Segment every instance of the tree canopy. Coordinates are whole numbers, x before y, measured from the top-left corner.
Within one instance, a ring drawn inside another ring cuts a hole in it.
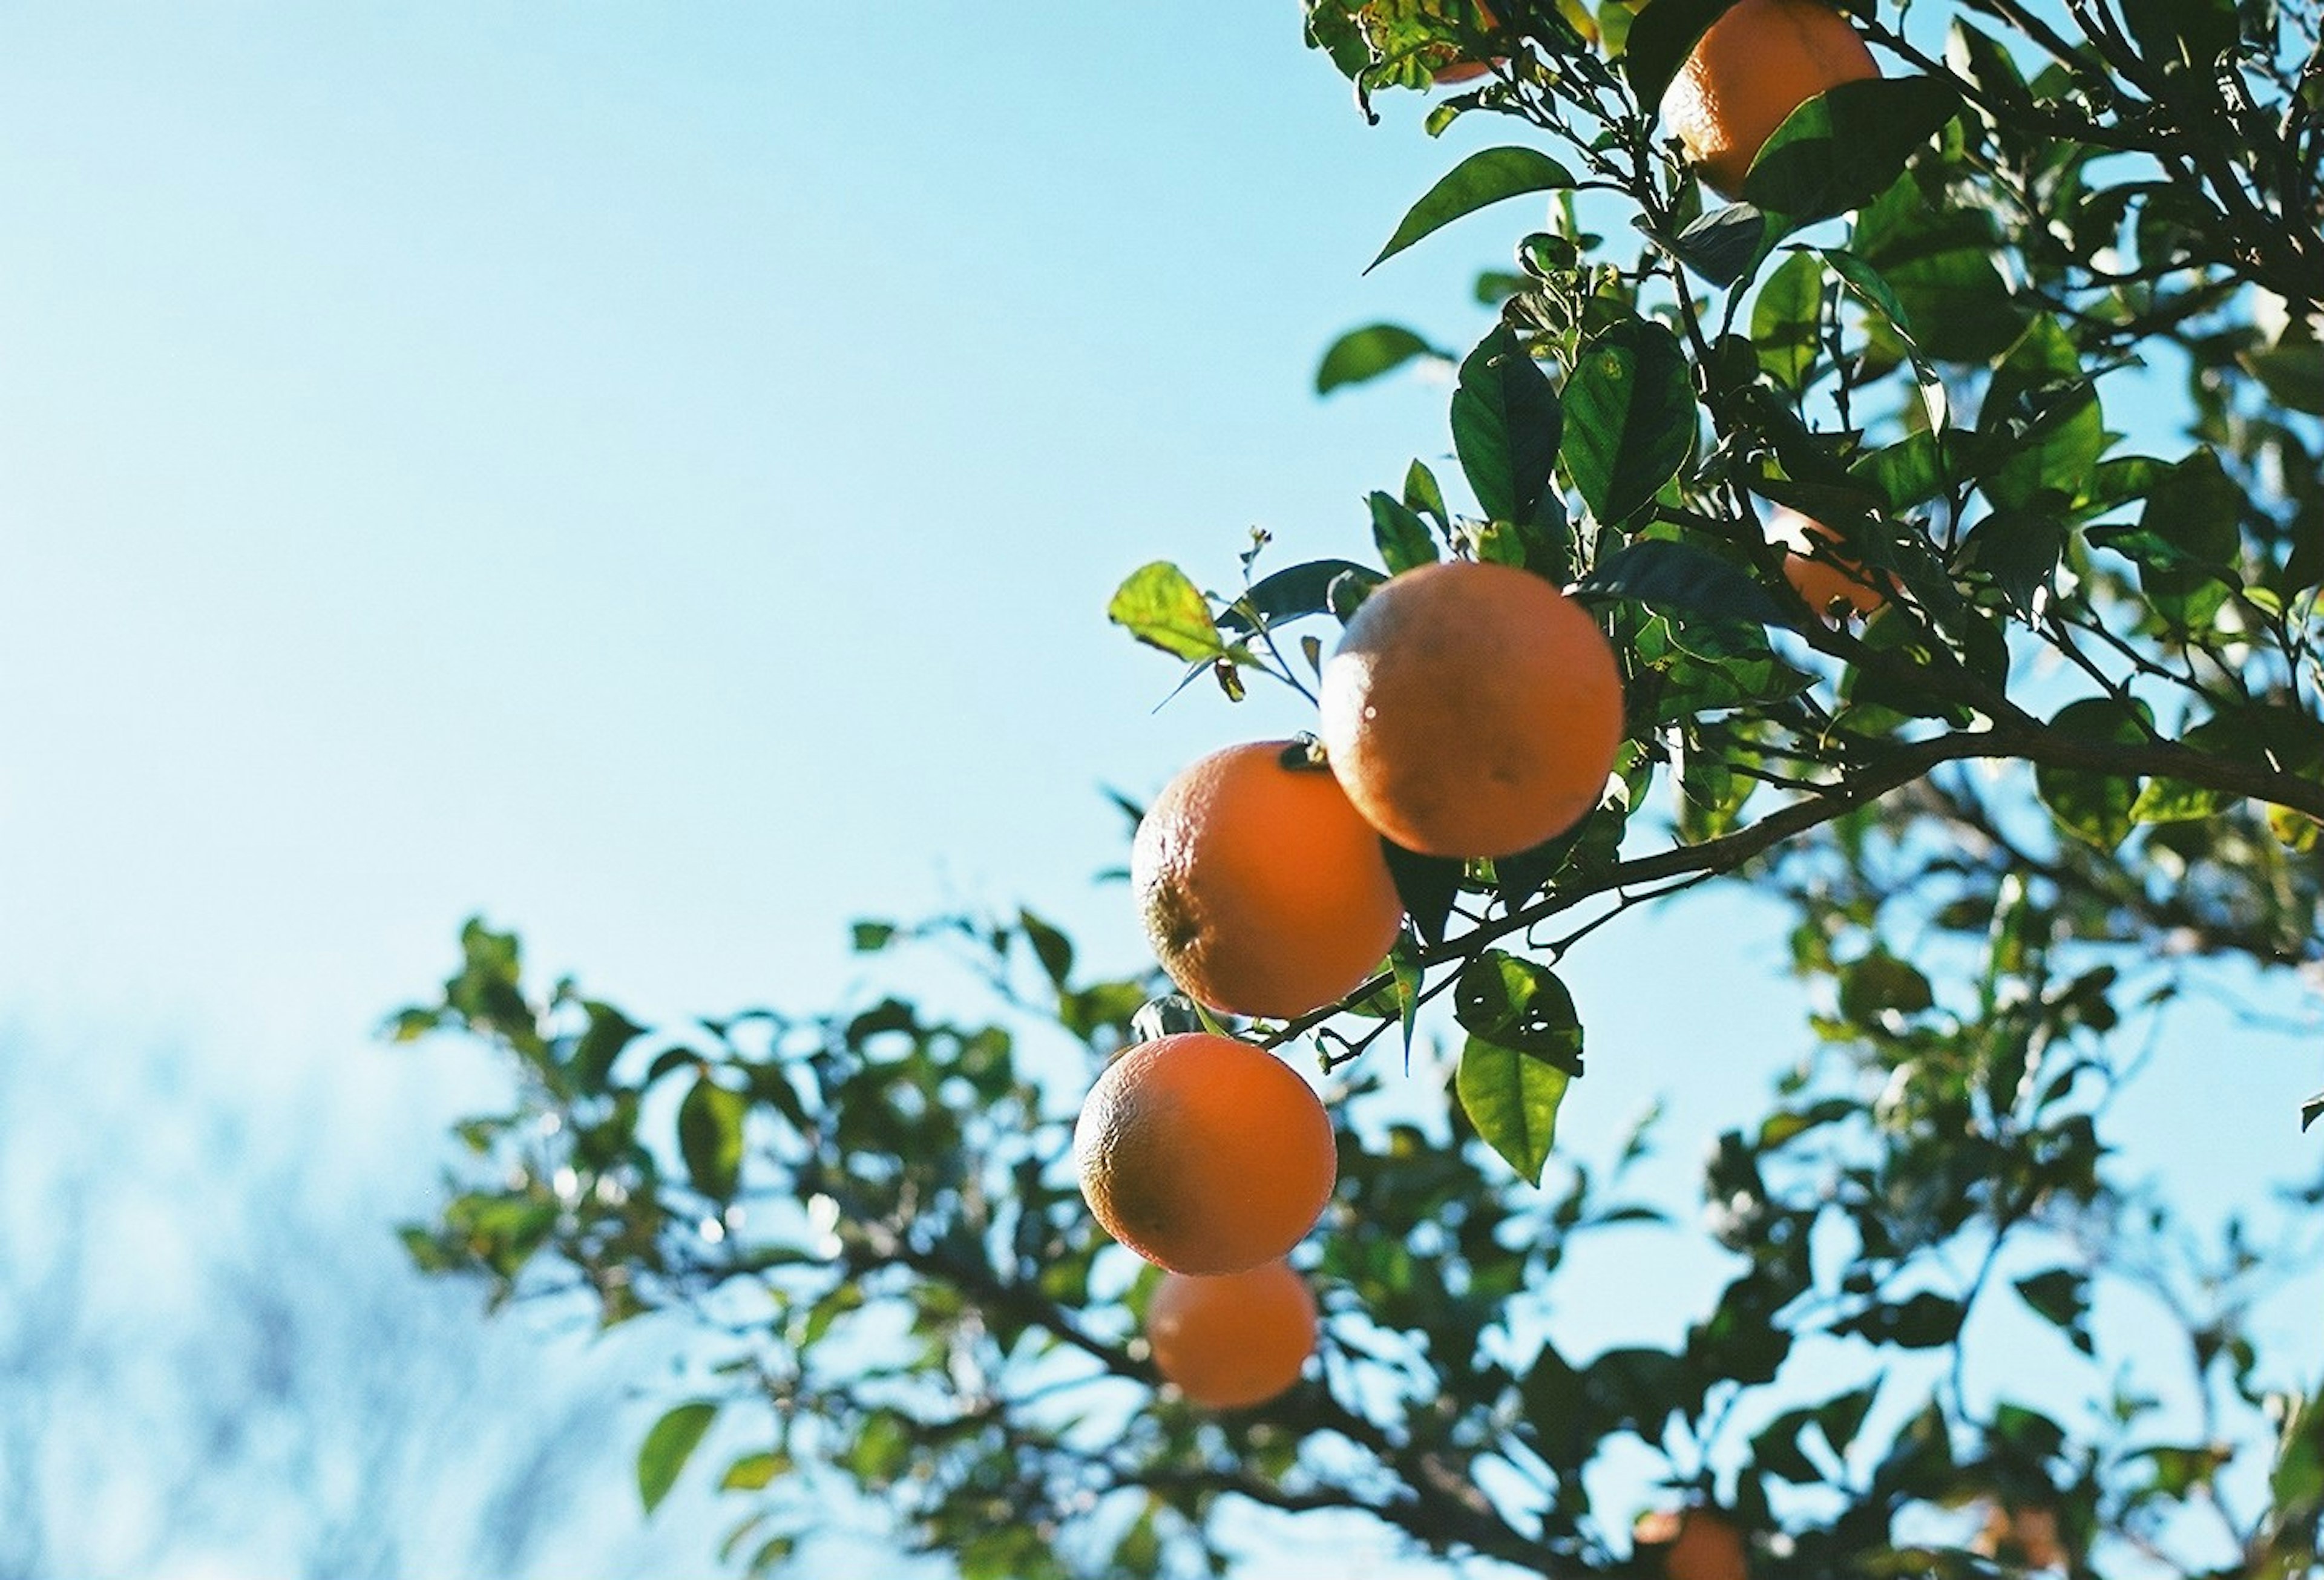
[[[673,1407],[641,1446],[640,1490],[657,1503],[724,1417],[738,1567],[777,1568],[844,1493],[881,1500],[908,1539],[977,1575],[1199,1573],[1223,1561],[1232,1507],[1361,1513],[1430,1551],[1555,1575],[1678,1573],[1637,1513],[1689,1509],[1743,1536],[1751,1575],[2310,1574],[2324,1511],[2324,1409],[2314,1354],[2263,1354],[2246,1320],[2260,1291],[2315,1263],[2324,1174],[2202,1241],[2116,1156],[2107,1120],[2176,997],[2240,965],[2311,985],[2324,964],[2324,61],[2316,5],[2286,0],[1853,0],[1842,9],[1883,72],[1811,96],[1766,140],[1730,202],[1708,188],[1657,110],[1731,0],[1307,0],[1307,37],[1372,115],[1394,91],[1425,95],[1427,130],[1492,116],[1509,140],[1463,157],[1387,232],[1379,260],[1531,210],[1510,267],[1478,280],[1498,324],[1458,354],[1394,323],[1353,329],[1322,357],[1324,393],[1434,358],[1452,370],[1452,467],[1398,464],[1344,556],[1278,566],[1255,534],[1222,592],[1160,557],[1127,578],[1106,613],[1229,699],[1275,683],[1312,693],[1332,632],[1386,579],[1453,556],[1524,567],[1566,589],[1612,638],[1628,707],[1616,776],[1595,811],[1542,847],[1491,860],[1389,854],[1407,919],[1390,959],[1342,1003],[1232,1030],[1317,1070],[1335,1116],[1340,1185],[1298,1255],[1324,1310],[1321,1362],[1293,1392],[1253,1410],[1205,1412],[1158,1385],[1138,1325],[1157,1278],[1094,1225],[1066,1157],[1079,1094],[1108,1054],[1200,1016],[1157,973],[1101,977],[1034,911],[858,925],[857,948],[894,960],[895,997],[649,1028],[571,984],[529,981],[515,937],[472,922],[443,996],[395,1018],[395,1036],[453,1031],[490,1043],[521,1079],[516,1106],[461,1127],[474,1163],[410,1245],[423,1266],[484,1277],[499,1298],[585,1290],[605,1322],[683,1311],[716,1388]],[[1594,1168],[1556,1146],[1558,1105],[1585,1068],[1583,1018],[1556,969],[1570,951],[1620,935],[1626,913],[1713,880],[1742,880],[1785,906],[1804,1022],[1758,1112],[1738,1113],[1701,1173],[1708,1221],[1637,1188],[1652,1127]],[[1642,1221],[1709,1237],[1729,1272],[1681,1336],[1569,1354],[1552,1336],[1569,1247]],[[901,985],[933,952],[975,973],[991,1015],[939,1014]],[[2032,1392],[1971,1374],[1995,1343],[2057,1354]],[[2159,1313],[2125,1349],[2092,1309],[2133,1288]],[[1408,1054],[1449,1013],[1459,1052],[1439,1092]],[[2324,1102],[2283,1090],[2287,1127]]]

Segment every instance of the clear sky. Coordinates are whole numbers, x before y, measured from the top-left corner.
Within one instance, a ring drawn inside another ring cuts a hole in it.
[[[1285,1],[1175,8],[1029,1],[867,8],[730,4],[119,3],[0,8],[0,1017],[42,1037],[181,1040],[234,1085],[398,1084],[369,1029],[441,977],[469,912],[523,931],[538,960],[651,1015],[838,1002],[862,969],[844,952],[848,919],[1024,899],[1073,924],[1102,963],[1129,966],[1139,945],[1119,894],[1088,883],[1122,850],[1107,784],[1142,798],[1197,752],[1307,721],[1296,699],[1160,701],[1176,673],[1102,620],[1119,578],[1158,556],[1222,585],[1250,524],[1278,534],[1278,560],[1365,550],[1362,492],[1446,450],[1443,391],[1412,377],[1319,402],[1308,391],[1316,355],[1341,329],[1388,317],[1464,345],[1487,326],[1466,286],[1528,226],[1514,207],[1360,277],[1401,210],[1475,138],[1425,139],[1407,102],[1368,129]],[[1617,1131],[1655,1089],[1679,1088],[1682,1151],[1709,1136],[1730,1095],[1802,1036],[1772,918],[1743,900],[1716,898],[1600,945],[1573,971],[1600,1060],[1567,1123]],[[1683,952],[1696,967],[1683,996],[1662,974]]]

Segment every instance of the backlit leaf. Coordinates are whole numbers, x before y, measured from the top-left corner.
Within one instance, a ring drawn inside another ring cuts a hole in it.
[[[1204,595],[1175,565],[1158,560],[1139,569],[1120,584],[1108,605],[1108,620],[1127,629],[1137,639],[1188,661],[1216,658],[1226,650]]]
[[[696,1401],[675,1407],[660,1417],[648,1432],[639,1450],[636,1464],[637,1483],[645,1512],[651,1513],[666,1497],[715,1419],[719,1407],[715,1401]]]

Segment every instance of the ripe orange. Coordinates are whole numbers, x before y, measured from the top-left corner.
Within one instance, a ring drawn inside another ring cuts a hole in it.
[[[1213,1410],[1237,1409],[1260,1403],[1287,1391],[1296,1381],[1316,1342],[1317,1307],[1305,1280],[1280,1260],[1239,1273],[1211,1278],[1166,1274],[1148,1304],[1145,1331],[1157,1368],[1192,1401]]]
[[[1803,103],[1838,84],[1877,77],[1880,69],[1854,28],[1821,0],[1740,0],[1704,33],[1663,98],[1662,114],[1707,183],[1730,199],[1739,194],[1751,164],[1773,133]]]
[[[1642,1548],[1660,1548],[1661,1573],[1669,1580],[1748,1580],[1748,1552],[1741,1529],[1724,1513],[1704,1506],[1682,1511],[1663,1511],[1640,1517],[1634,1529],[1634,1544]]]
[[[1275,741],[1233,747],[1197,760],[1164,788],[1140,822],[1131,853],[1131,887],[1155,952],[1177,986],[1206,1006],[1233,1014],[1291,1018],[1335,1001],[1359,986],[1393,946],[1403,910],[1376,833],[1357,813],[1333,776],[1320,766],[1286,766],[1302,756],[1291,742]]]
[[[1624,732],[1622,688],[1611,648],[1589,615],[1536,574],[1501,565],[1451,561],[1410,570],[1380,585],[1360,607],[1323,675],[1321,731],[1335,772],[1358,812],[1389,839],[1412,850],[1448,857],[1499,857],[1527,849],[1569,828],[1598,804]]]
[[[1127,1050],[1103,1071],[1085,1100],[1075,1130],[1074,1153],[1084,1198],[1106,1231],[1129,1249],[1173,1272],[1207,1276],[1240,1272],[1282,1257],[1314,1226],[1337,1179],[1334,1141],[1329,1117],[1308,1083],[1281,1060],[1248,1043],[1205,1032],[1162,1037]]]
[[[1826,551],[1820,555],[1807,553],[1817,538],[1828,544],[1838,542],[1839,535],[1827,526],[1791,508],[1778,506],[1770,516],[1769,539],[1800,546],[1798,550],[1785,555],[1784,574],[1801,597],[1817,613],[1830,619],[1840,604],[1855,616],[1868,616],[1885,606],[1896,585],[1889,573],[1868,571],[1856,562]]]

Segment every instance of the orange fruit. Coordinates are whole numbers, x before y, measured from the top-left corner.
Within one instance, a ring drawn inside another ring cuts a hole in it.
[[[1131,888],[1150,942],[1164,968],[1183,990],[1213,1009],[1246,1015],[1292,1018],[1345,997],[1379,964],[1395,942],[1403,909],[1376,833],[1356,813],[1333,775],[1286,741],[1236,746],[1199,759],[1167,785],[1140,821],[1130,857]]]
[[[1770,540],[1801,545],[1800,549],[1786,554],[1783,568],[1786,579],[1810,608],[1829,620],[1840,605],[1854,616],[1868,616],[1886,605],[1895,588],[1894,578],[1886,572],[1868,572],[1858,563],[1826,550],[1820,554],[1808,552],[1817,538],[1829,545],[1839,542],[1839,535],[1827,526],[1791,508],[1779,506],[1772,513],[1769,525]]]
[[[1706,182],[1729,199],[1740,194],[1749,168],[1773,133],[1803,104],[1839,84],[1878,77],[1881,70],[1855,29],[1821,0],[1740,0],[1704,33],[1663,98],[1661,113]]]
[[[1660,1569],[1666,1580],[1748,1580],[1748,1551],[1741,1530],[1729,1518],[1715,1509],[1699,1507],[1682,1511],[1663,1511],[1641,1516],[1634,1528],[1634,1544],[1642,1548],[1660,1548]]]
[[[1102,1074],[1086,1098],[1075,1129],[1074,1153],[1084,1199],[1106,1231],[1130,1250],[1173,1272],[1208,1276],[1240,1272],[1283,1257],[1313,1226],[1328,1199],[1337,1174],[1331,1122],[1312,1088],[1283,1061],[1250,1044],[1204,1032],[1158,1038],[1126,1050]]]
[[[1259,1404],[1284,1392],[1296,1382],[1316,1342],[1318,1309],[1305,1280],[1280,1260],[1238,1273],[1211,1278],[1167,1273],[1147,1307],[1146,1333],[1155,1366],[1193,1402],[1218,1410]]]
[[[1524,850],[1568,829],[1598,804],[1624,734],[1622,689],[1611,648],[1591,617],[1544,579],[1513,566],[1448,561],[1407,571],[1379,585],[1360,608],[1323,673],[1321,731],[1333,767],[1359,813],[1406,850],[1446,857],[1493,857]]]

